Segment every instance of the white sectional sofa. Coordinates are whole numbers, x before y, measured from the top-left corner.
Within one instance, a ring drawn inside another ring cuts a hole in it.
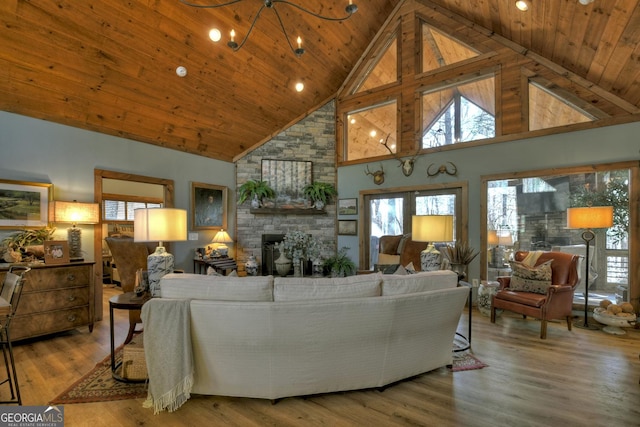
[[[384,386],[452,363],[452,349],[455,333],[469,289],[457,286],[457,275],[449,270],[403,276],[375,274],[361,275],[344,278],[328,278],[218,277],[190,274],[169,274],[161,280],[161,299],[189,299],[190,330],[194,372],[192,393],[274,399],[286,397]],[[147,331],[155,325],[145,325],[145,348]],[[155,380],[150,371],[150,383]]]

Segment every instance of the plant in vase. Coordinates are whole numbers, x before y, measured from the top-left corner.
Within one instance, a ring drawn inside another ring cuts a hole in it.
[[[303,194],[311,200],[315,208],[319,210],[322,210],[326,204],[327,204],[331,201],[333,197],[337,195],[337,191],[333,185],[328,183],[316,182],[308,185],[303,188]]]
[[[319,240],[315,239],[311,239],[307,251],[308,258],[312,261],[312,275],[315,277],[322,277],[324,272],[324,263],[322,257],[323,245]]]
[[[466,275],[466,268],[475,258],[479,252],[469,246],[467,242],[457,241],[452,245],[446,245],[443,251],[443,255],[450,265],[451,270],[457,273],[462,280]]]
[[[312,236],[302,231],[289,231],[285,236],[282,242],[279,246],[281,252],[285,253],[288,258],[292,260],[294,271],[294,275],[299,276],[303,276],[302,266],[302,262],[308,260],[309,258],[308,250],[313,240]]]
[[[239,199],[238,200],[239,204],[244,203],[247,199],[251,199],[252,208],[258,208],[263,205],[264,198],[271,198],[275,197],[275,191],[270,187],[266,181],[254,180],[249,180],[240,186],[238,190]]]
[[[340,277],[349,276],[355,274],[356,268],[355,264],[347,255],[348,247],[342,247],[337,254],[325,260],[324,266],[327,270],[331,272],[332,277]]]

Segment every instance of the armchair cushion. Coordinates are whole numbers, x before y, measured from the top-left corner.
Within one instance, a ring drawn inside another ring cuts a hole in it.
[[[536,266],[531,266],[515,261],[511,262],[512,275],[510,281],[509,288],[514,291],[518,291],[531,292],[541,294],[547,294],[548,290],[551,285],[552,271],[551,266],[553,259]]]

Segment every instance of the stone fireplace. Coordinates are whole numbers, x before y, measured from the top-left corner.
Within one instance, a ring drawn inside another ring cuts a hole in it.
[[[261,180],[261,164],[263,159],[300,160],[312,161],[312,180],[336,184],[335,102],[331,101],[256,149],[248,153],[236,162],[236,189],[250,179]],[[251,212],[249,202],[237,206],[237,230],[236,257],[240,269],[251,254],[257,257],[263,275],[275,271],[274,264],[273,244],[279,242],[287,232],[297,230],[309,233],[322,244],[326,252],[322,255],[326,257],[334,254],[336,250],[336,227],[337,210],[335,201],[325,207],[326,214],[300,214],[283,212],[271,213]],[[270,236],[263,243],[264,236]]]

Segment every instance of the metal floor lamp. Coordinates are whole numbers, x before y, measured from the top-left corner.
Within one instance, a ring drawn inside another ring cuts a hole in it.
[[[567,228],[572,229],[586,229],[581,236],[586,245],[585,274],[585,288],[584,297],[585,301],[584,308],[584,317],[583,321],[574,323],[574,326],[586,329],[600,329],[595,325],[589,324],[588,315],[589,274],[590,264],[590,242],[595,239],[595,234],[591,228],[610,228],[613,224],[613,206],[599,207],[588,207],[567,208]]]

